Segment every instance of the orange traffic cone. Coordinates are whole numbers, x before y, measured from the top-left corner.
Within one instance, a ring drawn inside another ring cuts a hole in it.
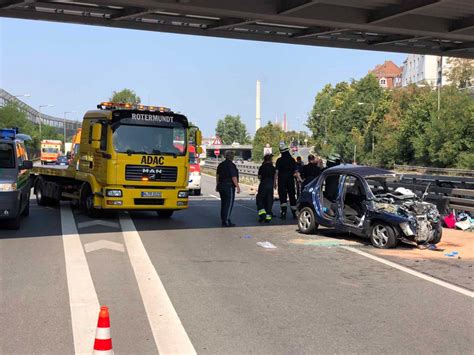
[[[100,310],[94,346],[93,354],[113,354],[111,337],[110,330],[110,321],[108,307],[102,306]]]

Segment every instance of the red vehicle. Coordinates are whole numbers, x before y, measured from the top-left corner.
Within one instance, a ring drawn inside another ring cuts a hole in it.
[[[192,194],[199,196],[201,193],[201,171],[199,158],[196,150],[195,146],[190,144],[188,148],[189,152],[189,170],[190,168],[188,189],[194,193]]]

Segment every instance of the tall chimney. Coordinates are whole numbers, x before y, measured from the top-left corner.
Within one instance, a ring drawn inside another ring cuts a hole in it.
[[[258,79],[256,82],[256,132],[261,126],[261,121],[260,102],[261,90],[260,86],[260,82]]]

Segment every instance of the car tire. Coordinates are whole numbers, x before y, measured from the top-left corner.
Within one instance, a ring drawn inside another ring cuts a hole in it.
[[[370,233],[370,239],[373,246],[377,248],[384,249],[388,249],[396,247],[399,241],[397,233],[393,227],[385,223],[376,221],[372,226]]]
[[[315,216],[313,209],[310,207],[303,207],[298,213],[298,227],[300,232],[304,234],[310,234],[314,233],[317,229],[318,228],[318,224],[316,223]]]
[[[21,214],[21,216],[25,217],[29,216],[29,212],[30,204],[29,196],[27,196],[28,200],[25,207],[24,208]]]
[[[443,230],[442,225],[440,224],[438,224],[435,228],[434,236],[432,242],[431,240],[431,244],[437,244],[441,241]]]
[[[173,215],[174,211],[172,210],[159,210],[158,209],[157,214],[159,218],[168,219]]]

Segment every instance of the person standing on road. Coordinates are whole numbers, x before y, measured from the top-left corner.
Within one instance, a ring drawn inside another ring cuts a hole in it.
[[[235,224],[231,222],[230,218],[235,198],[235,192],[240,193],[239,176],[237,167],[233,162],[234,156],[235,156],[233,151],[227,151],[225,154],[225,160],[218,165],[216,175],[216,191],[219,192],[221,200],[221,221],[223,227],[234,227]]]
[[[301,187],[303,190],[305,186],[310,182],[316,178],[321,174],[321,169],[319,166],[318,161],[314,155],[310,154],[308,157],[308,164],[303,167],[299,173],[298,179],[301,184]]]
[[[304,167],[304,163],[302,160],[301,156],[298,156],[296,159],[297,170],[299,175],[301,175],[303,167]],[[295,177],[296,187],[296,195],[297,199],[298,199],[301,193],[302,188],[300,179],[298,177]]]
[[[296,217],[295,177],[297,174],[297,166],[295,161],[290,154],[288,147],[284,144],[280,144],[280,150],[281,156],[276,163],[276,178],[280,203],[280,217],[285,220],[287,212],[287,201],[288,197],[290,201],[290,206],[293,216]]]
[[[264,160],[258,171],[258,177],[260,181],[256,198],[258,214],[259,218],[259,222],[264,222],[268,223],[272,220],[273,191],[275,187],[275,176],[276,170],[272,163],[273,154],[268,154],[264,156]]]

